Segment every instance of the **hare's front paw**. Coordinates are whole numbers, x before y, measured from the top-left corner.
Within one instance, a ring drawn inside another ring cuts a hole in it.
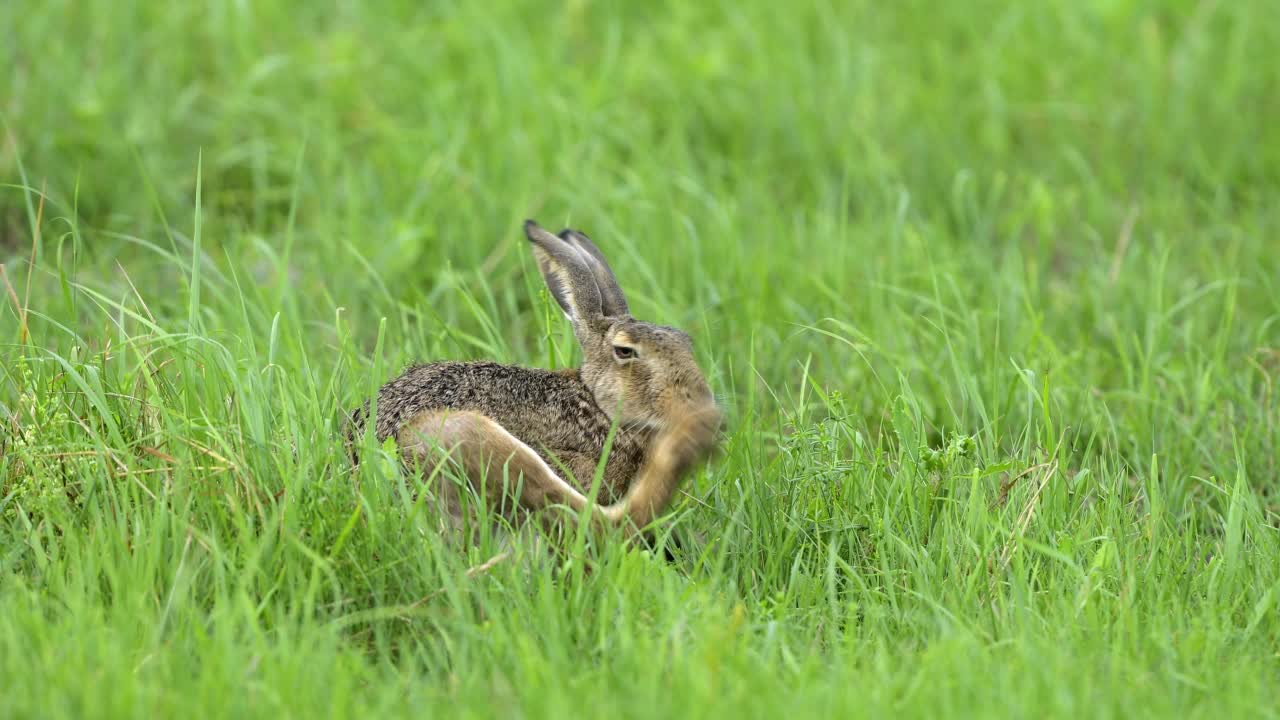
[[[674,453],[686,461],[695,461],[708,453],[716,446],[723,419],[718,408],[711,407],[690,413],[677,422],[669,431]]]

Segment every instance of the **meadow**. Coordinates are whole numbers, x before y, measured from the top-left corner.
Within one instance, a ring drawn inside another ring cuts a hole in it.
[[[1280,21],[1268,0],[959,2],[505,0],[491,3],[12,0],[0,5],[0,717],[1198,717],[1276,717],[1280,712],[1280,69]],[[609,255],[637,316],[686,328],[729,418],[723,444],[659,525],[675,556],[578,538],[563,557],[502,559],[492,537],[463,550],[445,545],[389,448],[364,439],[365,462],[353,469],[338,436],[345,414],[411,361],[482,358],[546,367],[573,365],[579,352],[519,232],[524,218],[585,229]]]

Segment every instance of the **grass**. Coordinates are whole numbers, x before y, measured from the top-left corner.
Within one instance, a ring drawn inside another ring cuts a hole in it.
[[[53,0],[3,4],[0,73],[0,294],[0,714],[8,717],[257,716],[644,717],[1077,716],[1275,717],[1280,674],[1280,205],[1280,75],[1268,60],[1280,37],[1269,2],[832,3],[438,3],[180,3]],[[638,316],[687,328],[731,418],[726,444],[663,524],[687,540],[675,563],[611,545],[577,548],[563,564],[504,562],[467,574],[498,552],[488,540],[465,552],[446,548],[380,448],[354,473],[336,437],[341,415],[411,360],[488,357],[545,367],[572,364],[576,350],[518,234],[523,217],[584,228],[608,251]]]

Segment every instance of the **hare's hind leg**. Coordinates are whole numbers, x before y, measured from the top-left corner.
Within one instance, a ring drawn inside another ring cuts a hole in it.
[[[509,501],[515,494],[520,510],[537,511],[555,505],[563,505],[580,512],[588,503],[588,499],[557,475],[532,449],[487,416],[473,411],[430,411],[418,415],[403,427],[397,439],[406,460],[418,460],[431,470],[447,456],[459,465],[470,482],[490,507],[509,517],[515,515]]]

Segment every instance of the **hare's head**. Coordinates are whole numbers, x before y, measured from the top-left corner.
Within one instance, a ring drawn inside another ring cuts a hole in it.
[[[715,410],[714,396],[694,357],[691,338],[681,330],[638,320],[631,316],[625,296],[602,253],[586,235],[566,228],[556,236],[529,219],[523,225],[549,289],[569,319],[583,350],[582,380],[592,391],[600,407],[625,426],[659,429],[689,413]]]

